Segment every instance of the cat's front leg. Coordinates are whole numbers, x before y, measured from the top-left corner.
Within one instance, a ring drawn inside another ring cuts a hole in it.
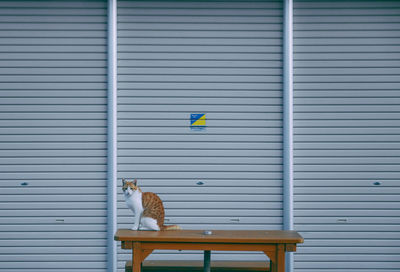
[[[139,211],[135,213],[134,220],[134,224],[132,228],[132,230],[136,230],[135,231],[139,229],[140,221],[141,221],[142,211]]]

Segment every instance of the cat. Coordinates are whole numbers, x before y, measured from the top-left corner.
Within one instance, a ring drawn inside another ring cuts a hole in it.
[[[162,201],[157,194],[151,192],[147,192],[143,193],[137,185],[137,181],[136,178],[133,182],[122,180],[122,188],[124,195],[126,203],[129,209],[133,211],[134,215],[134,224],[131,230],[151,230],[155,231],[166,230],[178,230],[182,228],[176,225],[170,225],[168,226],[164,225],[165,210]]]

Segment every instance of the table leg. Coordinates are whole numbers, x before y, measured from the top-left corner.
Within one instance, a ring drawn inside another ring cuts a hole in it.
[[[135,272],[141,272],[142,254],[141,244],[138,242],[134,242],[133,244],[133,248],[132,253],[133,251],[132,264],[133,268],[132,271]]]
[[[276,272],[285,272],[285,246],[282,244],[278,244],[277,246],[276,263]]]
[[[270,260],[270,271],[273,272],[285,272],[285,246],[282,244],[276,244],[273,250],[265,250],[264,252],[268,257]]]
[[[211,251],[207,250],[205,251],[204,252],[204,272],[210,272],[211,270]]]

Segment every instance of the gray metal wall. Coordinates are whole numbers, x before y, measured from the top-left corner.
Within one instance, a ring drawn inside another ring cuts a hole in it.
[[[281,163],[282,107],[281,103],[282,1],[120,1],[119,5],[119,82],[118,165],[119,177],[138,177],[144,190],[158,192],[166,204],[168,223],[188,228],[254,229],[281,229],[282,212]],[[0,271],[84,271],[106,271],[106,232],[106,5],[105,1],[44,1],[0,1]],[[295,256],[295,267],[298,272],[378,271],[391,272],[399,271],[399,165],[400,1],[299,1],[295,0],[295,227],[307,240]],[[191,131],[189,118],[191,113],[207,113],[207,128],[203,131]],[[118,227],[130,227],[133,220],[119,193]],[[152,258],[201,258],[194,251],[179,254],[169,251]],[[214,258],[257,260],[264,256],[249,254],[230,255],[223,252]],[[119,254],[120,268],[130,255]]]
[[[119,177],[137,177],[144,191],[157,192],[165,202],[168,224],[179,224],[185,229],[280,229],[282,220],[281,172],[282,140],[282,90],[282,1],[250,2],[238,2],[234,1],[218,2],[208,1],[190,2],[119,1],[118,18],[118,54],[119,58],[118,99],[118,165]],[[207,128],[203,131],[191,131],[190,126],[190,113],[207,113]],[[132,217],[119,193],[119,227],[132,227]],[[258,259],[265,256],[244,254],[229,255],[224,253],[213,258]],[[178,255],[167,252],[158,258],[202,258],[192,252],[185,252]],[[120,256],[120,261],[130,256]]]
[[[294,19],[295,101],[295,228],[303,234],[306,242],[296,255],[296,272],[380,271],[400,271],[400,217],[399,191],[400,157],[399,141],[400,137],[400,1],[295,1]]]
[[[86,271],[105,271],[106,221],[105,175],[106,163],[105,94],[106,68],[106,5],[101,1],[0,1],[0,197],[0,271]]]

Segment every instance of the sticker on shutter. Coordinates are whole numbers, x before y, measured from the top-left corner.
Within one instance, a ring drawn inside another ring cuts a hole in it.
[[[191,114],[191,119],[190,117],[191,123],[191,130],[195,130],[199,131],[207,129],[206,128],[206,115],[205,113],[202,113],[198,114]]]

